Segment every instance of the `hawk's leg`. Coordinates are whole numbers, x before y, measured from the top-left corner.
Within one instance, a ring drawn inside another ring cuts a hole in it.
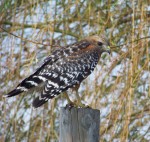
[[[73,107],[77,107],[76,103],[71,101],[67,93],[68,92],[64,92],[65,98],[67,99],[68,103],[65,108],[67,108],[71,109]]]
[[[70,100],[69,96],[68,96],[67,92],[64,92],[64,95],[68,102],[69,103],[65,106],[70,108],[75,107],[83,107],[81,108],[90,107],[88,106],[87,106],[81,102],[81,99],[78,93],[79,85],[76,85],[73,89],[75,92],[76,98],[78,100],[74,102]]]
[[[80,86],[81,85],[77,85],[72,89],[76,92],[75,93],[77,100],[77,102],[75,103],[77,107],[88,108],[92,108],[90,106],[83,104],[79,95],[78,90]]]
[[[76,97],[77,99],[76,106],[81,107],[86,107],[85,104],[84,105],[81,101],[81,99],[78,93],[78,90],[75,90]]]
[[[70,99],[67,93],[68,92],[64,92],[64,95],[68,102],[68,103],[73,105],[74,104]]]
[[[78,93],[78,88],[79,90],[80,85],[76,85],[73,89],[75,91],[76,99],[77,99],[76,106],[81,107],[86,107],[81,101],[81,99]]]

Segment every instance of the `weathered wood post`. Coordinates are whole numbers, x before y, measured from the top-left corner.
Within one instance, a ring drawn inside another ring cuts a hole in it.
[[[93,109],[89,108],[76,108],[74,107],[70,109],[68,107],[66,108],[61,108],[60,115],[60,138],[59,142],[99,142],[99,136],[100,118],[100,111],[98,110]]]

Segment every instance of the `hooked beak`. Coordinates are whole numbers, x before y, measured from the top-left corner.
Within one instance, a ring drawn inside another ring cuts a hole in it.
[[[103,47],[102,47],[104,52],[106,52],[110,54],[111,53],[110,46],[108,45],[103,45]]]

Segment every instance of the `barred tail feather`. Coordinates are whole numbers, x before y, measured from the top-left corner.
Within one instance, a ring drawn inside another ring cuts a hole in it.
[[[6,95],[3,97],[12,97],[17,95],[23,92],[22,90],[18,89],[14,89],[14,90],[10,92]]]
[[[15,96],[23,92],[25,92],[32,88],[37,86],[41,83],[46,80],[44,77],[33,75],[30,76],[22,81],[16,88],[15,90],[14,88],[14,90],[10,92],[6,95],[3,97],[10,97]]]
[[[41,106],[47,102],[49,100],[47,99],[40,99],[40,97],[38,97],[34,99],[33,104],[32,104],[34,108],[37,108]]]

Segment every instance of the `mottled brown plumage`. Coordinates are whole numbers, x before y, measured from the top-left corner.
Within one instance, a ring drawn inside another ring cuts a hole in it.
[[[7,97],[11,97],[17,95],[30,89],[38,86],[39,84],[43,83],[45,84],[43,90],[41,91],[41,95],[34,100],[33,102],[33,106],[37,108],[44,104],[44,103],[60,94],[60,93],[65,91],[70,88],[72,88],[76,86],[79,86],[82,81],[89,75],[91,74],[98,62],[100,57],[103,52],[110,52],[109,43],[106,37],[102,35],[98,36],[93,36],[85,38],[85,39],[75,43],[62,48],[56,49],[56,50],[52,52],[52,54],[45,59],[43,65],[36,70],[37,71],[25,79],[12,91],[5,96]]]

